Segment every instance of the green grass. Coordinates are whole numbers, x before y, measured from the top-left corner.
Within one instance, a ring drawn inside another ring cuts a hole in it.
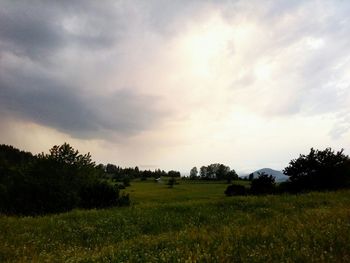
[[[128,207],[86,211],[78,210],[63,214],[39,217],[12,217],[0,216],[0,262],[26,262],[30,261],[53,262],[128,262],[306,262],[350,262],[350,191],[344,191],[298,195],[231,197],[225,197],[223,193],[227,185],[223,183],[195,183],[182,181],[171,189],[166,185],[148,181],[134,182],[126,191],[130,193],[132,205]]]

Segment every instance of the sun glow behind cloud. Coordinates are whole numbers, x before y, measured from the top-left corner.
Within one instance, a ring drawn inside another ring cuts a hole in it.
[[[202,78],[209,78],[214,76],[220,72],[220,66],[223,58],[227,57],[229,44],[232,37],[232,28],[224,22],[222,18],[217,14],[215,14],[205,22],[198,24],[189,25],[187,32],[183,35],[181,35],[179,41],[180,51],[186,59],[188,64],[187,67],[194,76],[198,76]]]

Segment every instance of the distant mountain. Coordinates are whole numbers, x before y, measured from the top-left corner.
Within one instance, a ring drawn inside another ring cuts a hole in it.
[[[263,172],[274,177],[276,182],[282,182],[287,181],[289,177],[285,175],[280,171],[274,170],[270,168],[264,168],[257,170],[253,172],[253,177],[256,178],[259,176],[258,173],[262,173]],[[242,176],[243,177],[249,177],[249,175],[250,174]]]

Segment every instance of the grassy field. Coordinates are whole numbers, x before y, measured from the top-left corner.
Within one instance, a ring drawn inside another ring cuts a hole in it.
[[[132,205],[128,207],[86,211],[78,210],[63,214],[39,217],[12,217],[0,216],[0,262],[80,262],[242,262],[350,262],[350,191],[273,196],[226,197],[223,193],[227,185],[223,183],[193,183],[184,181],[170,189],[164,184],[148,182],[134,182],[126,191],[130,193]]]

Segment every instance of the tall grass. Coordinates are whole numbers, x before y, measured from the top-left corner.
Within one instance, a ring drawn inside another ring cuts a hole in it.
[[[344,191],[298,195],[230,197],[224,197],[225,184],[198,184],[182,182],[171,189],[164,184],[149,182],[134,182],[128,190],[133,201],[131,207],[96,210],[76,210],[63,214],[39,217],[0,217],[0,262],[25,262],[29,261],[66,262],[128,262],[209,262],[350,262],[350,191]]]

